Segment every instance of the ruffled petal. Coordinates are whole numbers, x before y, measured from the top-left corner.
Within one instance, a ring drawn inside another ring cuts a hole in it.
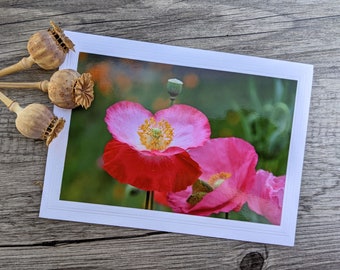
[[[248,204],[249,208],[258,214],[263,216],[269,220],[273,224],[278,225],[281,223],[281,219],[283,199],[284,190],[286,177],[282,176],[276,177],[271,173],[263,170],[259,170],[256,174],[255,182],[253,186],[247,199]]]
[[[195,108],[187,105],[180,104],[176,104],[166,109],[158,111],[155,115],[155,119],[160,120],[164,120],[168,121],[174,130],[174,137],[169,147],[176,146],[185,149],[201,146],[209,139],[211,132],[210,125],[207,117],[201,112]]]
[[[155,202],[161,205],[169,207],[167,199],[167,192],[163,192],[155,191],[154,196],[154,198]]]
[[[141,104],[133,102],[127,101],[121,101],[114,104],[108,108],[106,112],[105,121],[107,125],[109,131],[115,139],[128,144],[136,149],[143,150],[146,148],[141,144],[140,139],[138,132],[139,127],[144,123],[144,121],[152,116],[152,113],[144,108]]]
[[[232,174],[231,178],[227,180],[237,189],[241,190],[245,193],[248,192],[252,185],[256,171],[255,169],[258,159],[257,153],[251,144],[242,139],[232,137],[230,138],[218,138],[209,140],[203,147],[196,148],[189,151],[190,155],[195,161],[201,165],[202,169],[202,174],[200,178],[203,180],[208,180],[213,175],[220,172],[227,172]]]
[[[168,200],[168,204],[174,212],[189,214],[195,215],[206,216],[210,215],[214,213],[227,212],[234,210],[236,211],[240,210],[245,201],[245,194],[241,193],[233,188],[226,188],[227,182],[224,182],[221,186],[211,192],[206,194],[200,202],[193,206],[188,203],[187,200],[192,193],[192,187],[190,186],[185,189],[185,190],[173,193],[173,192],[168,193],[167,200]]]
[[[144,152],[137,151],[125,143],[120,142],[117,140],[111,140],[106,146],[104,151],[103,158],[104,163],[103,168],[107,172],[114,178],[120,182],[132,185],[140,189],[165,192],[174,192],[182,190],[196,181],[201,173],[200,169],[197,163],[191,159],[188,153],[184,151],[173,155],[157,155],[157,153],[142,151]]]
[[[237,189],[226,180],[226,181],[217,188],[212,192],[206,194],[200,202],[193,206],[190,210],[190,214],[201,215],[209,215],[214,213],[227,212],[234,210],[235,211],[239,210],[245,202],[246,198],[246,194],[241,191]]]
[[[255,177],[255,167],[257,163],[257,155],[252,145],[241,139],[235,138],[219,138],[210,140],[203,146],[190,150],[190,155],[200,166],[202,170],[201,180],[207,181],[213,176],[220,173],[231,173],[230,178],[226,179],[212,191],[206,194],[199,202],[194,205],[190,205],[187,201],[188,197],[192,194],[192,187],[188,187],[186,190],[175,193],[169,193],[168,196],[169,205],[175,212],[179,212],[198,215],[209,215],[213,213],[228,212],[232,210],[236,211],[240,210],[243,205],[246,201],[249,190],[252,188]]]

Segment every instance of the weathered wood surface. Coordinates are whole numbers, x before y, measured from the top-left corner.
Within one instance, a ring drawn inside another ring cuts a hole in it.
[[[265,259],[262,269],[339,269],[340,261],[340,124],[340,5],[338,1],[329,0],[273,1],[193,1],[37,1],[0,1],[0,68],[14,63],[27,55],[26,44],[30,35],[46,27],[51,19],[61,25],[64,29],[152,42],[228,52],[309,63],[315,65],[315,70],[303,174],[295,247],[285,247],[186,235],[40,219],[38,215],[42,189],[34,182],[43,180],[47,150],[42,142],[24,138],[16,131],[14,114],[8,111],[5,106],[0,105],[0,269],[7,269],[261,269],[261,258]],[[24,105],[37,102],[51,106],[45,94],[39,91],[28,90],[3,91]],[[1,80],[21,81],[42,80],[49,78],[52,72],[43,71],[35,66],[30,70],[6,77]]]

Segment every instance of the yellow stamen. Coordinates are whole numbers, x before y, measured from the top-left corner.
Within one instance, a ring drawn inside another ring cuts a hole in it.
[[[201,181],[203,180],[198,180],[193,184],[192,189],[192,194],[188,197],[186,201],[192,206],[196,205],[196,204],[202,200],[205,195],[211,192],[218,187],[226,180],[231,177],[231,173],[225,172],[221,172],[215,174],[211,176],[207,182]]]
[[[214,189],[221,185],[224,181],[231,177],[231,173],[225,172],[221,172],[213,175],[209,178],[208,182]]]
[[[214,190],[213,189],[208,183],[207,183],[199,179],[192,185],[192,193],[187,200],[188,203],[192,205],[196,205],[199,201],[201,201],[206,194]]]
[[[141,143],[149,150],[165,150],[173,140],[174,132],[173,128],[171,127],[170,123],[165,120],[161,120],[157,122],[154,117],[145,120],[143,124],[139,127],[138,132],[140,139]]]

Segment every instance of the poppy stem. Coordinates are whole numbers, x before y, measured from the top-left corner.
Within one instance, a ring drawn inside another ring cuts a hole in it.
[[[145,205],[144,208],[147,209],[152,210],[153,208],[154,192],[152,191],[146,191]]]
[[[227,212],[225,212],[225,219],[228,219],[229,217],[229,213]]]
[[[175,98],[181,93],[183,85],[183,82],[177,79],[173,78],[174,79],[169,79],[167,83],[167,90],[170,96],[170,105],[171,107],[174,103]]]

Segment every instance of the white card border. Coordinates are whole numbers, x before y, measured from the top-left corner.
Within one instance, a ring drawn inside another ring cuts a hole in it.
[[[77,69],[78,57],[80,52],[155,62],[209,69],[295,80],[298,80],[286,178],[281,226],[196,216],[141,209],[85,203],[65,201],[59,199],[61,188],[71,114],[71,110],[67,110],[54,106],[54,113],[59,117],[63,117],[66,121],[64,129],[54,141],[49,146],[46,165],[44,184],[39,217],[62,220],[137,228],[222,238],[263,243],[290,246],[294,245],[301,180],[307,129],[310,100],[312,84],[313,66],[306,64],[248,56],[173,46],[108,37],[69,31],[64,32],[75,44],[75,52],[70,52],[60,69]]]

